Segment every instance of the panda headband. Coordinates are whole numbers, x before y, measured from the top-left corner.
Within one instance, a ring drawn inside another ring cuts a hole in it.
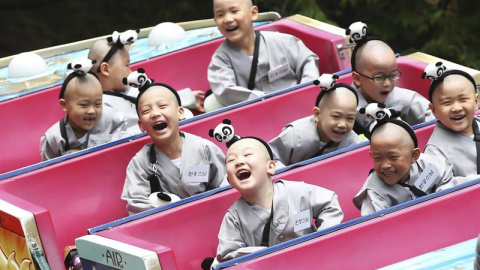
[[[418,140],[414,131],[411,126],[402,120],[391,118],[387,115],[382,119],[378,120],[371,125],[374,125],[370,133],[370,141],[374,133],[379,127],[384,125],[388,123],[392,123],[397,125],[403,128],[410,136],[414,144],[414,148],[418,148]]]
[[[356,68],[356,55],[359,49],[367,43],[367,42],[375,40],[383,41],[383,40],[377,37],[367,37],[366,35],[366,31],[367,25],[360,21],[358,22],[352,23],[346,31],[346,35],[350,35],[350,42],[356,44],[352,52],[351,61],[351,67],[353,71],[357,71]]]
[[[336,90],[336,89],[341,87],[346,88],[351,91],[355,95],[358,106],[359,101],[357,92],[353,89],[350,85],[342,83],[336,83],[336,79],[338,79],[338,75],[327,74],[325,73],[321,75],[319,79],[314,81],[313,83],[323,90],[317,95],[317,96],[314,107],[315,106],[319,106],[318,105],[323,97],[327,94],[329,94]]]
[[[100,64],[105,62],[108,63],[108,62],[113,56],[118,49],[122,49],[126,45],[130,45],[134,43],[137,39],[138,37],[137,33],[139,33],[139,30],[127,30],[126,32],[120,33],[116,31],[113,32],[111,36],[107,38],[107,42],[112,45],[111,46],[109,50],[103,59],[99,64],[98,69],[97,67],[97,72],[100,72]]]
[[[137,71],[131,72],[128,76],[123,78],[122,82],[126,85],[139,89],[139,93],[136,99],[135,106],[138,115],[138,102],[140,98],[150,87],[157,86],[165,87],[173,93],[177,101],[179,106],[181,106],[181,100],[179,95],[175,89],[169,85],[161,83],[154,83],[154,81],[146,76],[144,68],[139,68]]]
[[[96,60],[83,59],[79,59],[74,62],[70,63],[67,65],[67,69],[72,70],[73,70],[65,79],[62,85],[61,91],[60,91],[59,95],[59,99],[63,99],[65,94],[66,88],[69,82],[74,78],[79,77],[83,77],[89,74],[93,75],[94,77],[98,79],[97,75],[89,71],[96,62]]]
[[[466,72],[461,70],[449,70],[447,71],[442,73],[437,77],[431,78],[433,77],[427,77],[433,81],[430,85],[429,90],[429,100],[432,101],[433,94],[439,84],[443,83],[444,79],[449,76],[452,75],[457,74],[455,75],[460,75],[468,79],[472,84],[474,88],[474,94],[476,91],[476,83],[472,76]]]

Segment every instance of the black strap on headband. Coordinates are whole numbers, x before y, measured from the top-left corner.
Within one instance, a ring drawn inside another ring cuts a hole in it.
[[[321,100],[326,94],[331,93],[334,91],[338,88],[342,87],[346,88],[351,91],[355,95],[357,103],[358,106],[359,100],[358,95],[356,90],[350,85],[343,83],[335,83],[333,87],[329,89],[321,90],[316,99],[315,104],[314,106],[318,106]]]
[[[441,75],[441,76],[431,82],[429,89],[429,100],[432,101],[432,97],[434,92],[439,84],[443,82],[446,77],[452,75],[457,74],[455,75],[460,75],[466,78],[472,83],[474,91],[476,92],[476,83],[472,76],[466,72],[461,70],[449,70],[445,72]]]
[[[274,210],[273,197],[274,189],[272,192],[272,204],[269,218],[265,224],[262,236],[261,246],[268,247],[269,247],[269,237],[271,224],[273,221]]]
[[[137,99],[134,97],[133,97],[123,94],[113,91],[106,91],[102,94],[113,96],[119,97],[124,99],[132,103],[133,104],[135,104]]]
[[[263,144],[265,148],[266,148],[268,153],[271,160],[273,160],[273,153],[269,144],[262,139],[257,137],[251,136],[247,136],[245,137],[241,137],[233,143],[230,146],[239,141],[245,139],[254,139],[258,141]]]
[[[248,88],[249,90],[253,90],[255,85],[255,80],[258,62],[259,53],[260,41],[261,34],[257,31],[255,31],[255,42],[254,53],[253,57],[252,62],[248,84]]]
[[[112,44],[112,45],[109,50],[105,56],[101,62],[100,60],[97,70],[97,72],[100,72],[101,68],[101,64],[105,62],[106,64],[110,60],[118,49],[121,49],[125,46],[120,42],[119,41],[117,42]]]
[[[62,138],[64,139],[65,143],[63,146],[64,153],[70,150],[71,149],[70,146],[66,130],[66,124],[68,120],[68,115],[67,115],[59,121],[59,125]]]
[[[94,77],[98,79],[98,76],[90,71],[85,74],[80,74],[74,71],[68,75],[63,82],[61,90],[59,94],[59,99],[63,99],[65,94],[66,88],[68,84],[73,78],[78,77],[83,77],[88,75],[86,74],[90,74],[94,76]]]
[[[179,105],[180,106],[182,105],[180,97],[178,93],[174,88],[169,85],[161,83],[151,83],[148,81],[147,81],[144,86],[140,87],[139,89],[139,93],[135,101],[135,105],[137,113],[138,115],[138,102],[140,99],[140,98],[150,87],[155,86],[161,86],[166,88],[172,92],[174,94]]]
[[[473,124],[474,140],[475,141],[477,156],[476,154],[477,170],[477,174],[480,174],[480,130],[477,122],[476,119],[473,119],[473,121],[472,126]]]
[[[397,125],[401,127],[405,130],[407,131],[411,138],[414,143],[414,147],[417,148],[418,146],[418,141],[414,131],[413,130],[410,125],[405,122],[401,120],[395,119],[391,119],[387,116],[384,116],[386,117],[377,122],[370,133],[370,140],[376,130],[381,126],[387,123],[392,123]]]

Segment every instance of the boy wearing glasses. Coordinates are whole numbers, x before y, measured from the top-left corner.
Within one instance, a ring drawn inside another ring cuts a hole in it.
[[[384,103],[387,108],[393,108],[401,112],[400,118],[412,126],[435,118],[429,108],[429,102],[425,97],[414,91],[402,88],[396,87],[396,83],[402,74],[397,68],[396,58],[395,54],[388,44],[378,39],[372,38],[368,39],[365,42],[358,44],[355,48],[352,54],[351,62],[353,73],[353,86],[358,91],[359,101],[357,109],[364,108],[370,103]],[[373,120],[368,118],[363,114],[357,114],[354,129],[357,134],[368,134],[368,128]]]

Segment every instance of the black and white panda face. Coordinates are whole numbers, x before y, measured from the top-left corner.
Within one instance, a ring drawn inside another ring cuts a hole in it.
[[[126,31],[121,33],[117,31],[114,31],[109,39],[106,39],[110,42],[118,44],[119,43],[123,45],[130,45],[134,43],[137,39],[139,30],[128,30]]]
[[[128,85],[135,88],[139,88],[143,86],[149,80],[147,76],[144,72],[138,71],[134,71],[129,74],[128,77],[122,79],[124,80],[122,81],[124,85]]]
[[[215,139],[219,142],[227,142],[231,140],[234,136],[234,129],[232,125],[221,123],[223,124],[220,124],[215,128],[213,132]]]
[[[369,103],[366,108],[360,112],[366,115],[366,117],[374,121],[377,121],[384,118],[387,115],[389,115],[389,110],[379,106],[378,103]]]
[[[362,39],[366,36],[366,32],[367,26],[366,24],[360,21],[358,22],[356,22],[350,25],[346,32],[348,36],[349,34],[350,36],[350,42],[355,42]]]
[[[422,78],[425,78],[433,81],[434,80],[435,80],[442,76],[446,68],[442,63],[443,62],[439,62],[435,63],[432,63],[426,66],[426,67],[422,75]]]
[[[96,62],[95,60],[85,59],[75,59],[75,60],[67,65],[67,69],[71,69],[79,75],[83,76],[87,74],[91,69]]]

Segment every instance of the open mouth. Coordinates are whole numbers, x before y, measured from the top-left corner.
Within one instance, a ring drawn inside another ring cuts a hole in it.
[[[390,92],[391,91],[383,91],[382,90],[381,95],[385,96],[388,96]]]
[[[236,31],[239,27],[238,26],[234,26],[234,27],[227,28],[226,30],[227,32],[231,32]]]
[[[251,172],[245,169],[242,169],[237,172],[237,178],[241,181],[247,179],[251,176]]]
[[[344,135],[346,132],[346,130],[332,130],[333,133],[339,135]]]
[[[167,127],[167,123],[163,121],[161,121],[153,125],[153,129],[159,131],[160,131],[166,128]]]
[[[86,117],[82,120],[84,120],[84,122],[92,124],[90,123],[93,123],[95,121],[95,117]]]
[[[454,116],[450,118],[454,121],[459,121],[465,118],[465,115],[460,115],[458,116]]]

